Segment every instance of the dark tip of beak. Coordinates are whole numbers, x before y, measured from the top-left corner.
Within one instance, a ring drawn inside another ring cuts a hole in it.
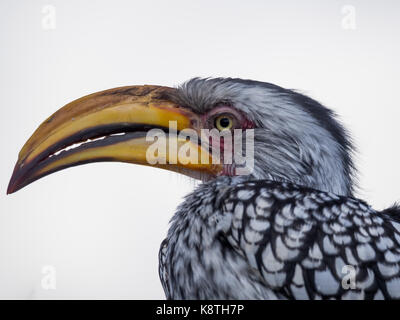
[[[20,189],[18,188],[17,181],[16,177],[17,165],[14,169],[12,176],[8,185],[7,192],[6,194],[8,195],[13,193]]]
[[[9,184],[7,190],[6,194],[8,195],[14,193],[16,191],[13,185]]]
[[[26,185],[30,183],[30,180],[25,178],[28,176],[31,168],[35,164],[30,162],[28,164],[23,161],[22,163],[18,162],[16,164],[9,182],[7,190],[7,195],[14,193],[19,190],[26,186]]]

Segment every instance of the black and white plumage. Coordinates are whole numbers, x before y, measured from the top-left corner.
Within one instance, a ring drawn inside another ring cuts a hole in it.
[[[375,211],[363,201],[284,182],[221,177],[210,183],[203,184],[184,201],[171,221],[172,225],[160,251],[160,275],[167,298],[174,299],[383,299],[400,299],[400,213],[396,208],[382,212]],[[353,266],[356,272],[355,289],[343,289],[342,282],[345,275],[342,268],[347,265]]]
[[[182,128],[189,128],[198,132],[202,129],[213,129],[219,115],[226,117],[235,125],[228,129],[254,129],[254,171],[247,176],[231,176],[235,162],[228,168],[195,168],[183,165],[177,169],[169,163],[161,167],[204,179],[203,183],[187,196],[173,216],[167,238],[163,241],[159,254],[159,273],[167,299],[400,299],[400,208],[397,206],[378,212],[364,202],[353,197],[355,186],[355,168],[352,160],[353,146],[346,131],[332,111],[305,95],[267,83],[248,80],[225,78],[202,79],[195,78],[176,88],[152,86],[136,86],[117,88],[96,93],[71,102],[48,118],[35,132],[22,149],[8,188],[10,194],[46,175],[68,167],[96,161],[121,161],[147,165],[143,150],[148,146],[144,140],[145,132],[154,127],[165,131],[168,121],[177,119]],[[354,269],[355,274],[350,288],[343,283],[348,269]]]
[[[198,112],[204,112],[220,101],[228,101],[258,122],[255,132],[256,169],[251,177],[221,177],[202,185],[186,198],[172,218],[170,230],[160,249],[160,276],[167,298],[172,299],[380,299],[400,298],[400,210],[396,207],[379,213],[363,202],[352,197],[354,172],[352,160],[352,145],[346,132],[330,110],[304,95],[269,84],[237,79],[193,79],[180,87],[179,98]],[[343,289],[342,282],[346,273],[341,271],[346,264],[356,269],[356,289]]]

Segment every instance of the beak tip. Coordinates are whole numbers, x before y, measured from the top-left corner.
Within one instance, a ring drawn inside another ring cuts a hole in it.
[[[14,177],[12,177],[9,182],[6,194],[8,195],[13,193],[17,191],[17,187],[13,178]]]
[[[14,193],[20,189],[21,187],[19,182],[18,184],[19,168],[18,164],[17,164],[14,169],[13,173],[11,177],[8,185],[6,194],[8,195]]]
[[[10,184],[7,189],[6,195],[12,194],[14,192],[13,188],[14,189]]]

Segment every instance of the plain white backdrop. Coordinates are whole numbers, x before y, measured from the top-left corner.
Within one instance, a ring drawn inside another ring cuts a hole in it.
[[[72,168],[44,178],[8,197],[6,190],[19,150],[40,123],[64,104],[89,93],[123,85],[152,84],[174,86],[194,76],[231,76],[270,82],[289,88],[299,89],[337,112],[352,134],[359,151],[356,161],[360,173],[358,197],[365,199],[376,209],[381,209],[400,199],[399,105],[400,55],[400,1],[237,1],[233,0],[215,1],[121,1],[1,0],[0,5],[0,117],[0,298],[34,299],[39,298],[82,298],[163,299],[164,295],[158,277],[158,248],[168,229],[168,222],[183,196],[194,188],[194,182],[169,172],[146,167],[115,163],[101,163]],[[55,278],[54,287],[46,285],[50,269]]]

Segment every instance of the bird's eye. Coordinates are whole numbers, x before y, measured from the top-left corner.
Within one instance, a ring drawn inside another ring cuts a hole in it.
[[[221,115],[215,119],[215,127],[220,131],[224,130],[228,130],[232,128],[233,126],[233,119],[229,116],[225,115]]]

